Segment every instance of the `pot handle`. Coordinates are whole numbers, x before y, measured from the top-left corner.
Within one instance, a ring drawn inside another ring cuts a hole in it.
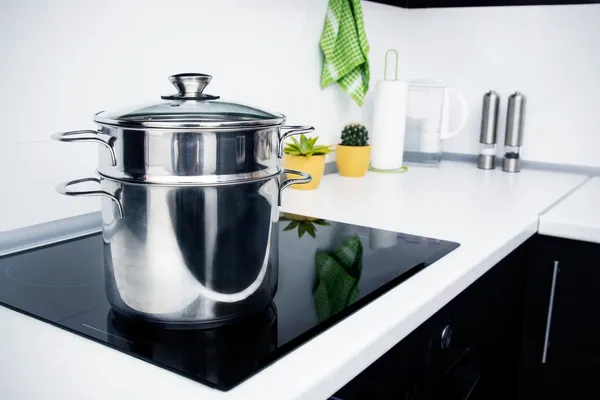
[[[289,169],[284,169],[284,173],[303,176],[300,178],[288,178],[281,182],[279,189],[278,206],[281,206],[281,194],[284,189],[293,184],[302,184],[311,183],[312,179],[311,175],[307,173],[301,171]]]
[[[104,196],[108,197],[116,204],[117,208],[117,214],[116,219],[120,219],[123,218],[123,209],[121,204],[119,200],[112,194],[103,190],[82,190],[78,191],[74,190],[70,190],[69,187],[78,184],[86,182],[94,182],[100,185],[100,179],[96,178],[83,178],[70,181],[64,182],[56,186],[56,190],[60,193],[64,195],[76,197],[79,196]]]
[[[280,159],[283,158],[283,154],[284,142],[288,137],[301,134],[313,132],[315,128],[311,126],[282,126],[280,129],[288,131],[279,134],[279,139],[278,156]]]
[[[109,150],[111,158],[112,166],[116,166],[117,164],[116,156],[112,145],[114,142],[115,138],[111,136],[103,134],[100,132],[92,130],[77,130],[79,131],[74,131],[57,133],[50,135],[53,140],[65,142],[73,142],[77,141],[84,142],[96,142],[101,144]],[[101,136],[107,136],[109,140],[104,140]]]

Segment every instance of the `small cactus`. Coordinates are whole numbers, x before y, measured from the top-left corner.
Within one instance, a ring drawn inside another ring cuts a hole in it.
[[[360,124],[356,123],[346,125],[342,131],[341,138],[341,145],[346,146],[368,146],[368,133],[367,128]]]

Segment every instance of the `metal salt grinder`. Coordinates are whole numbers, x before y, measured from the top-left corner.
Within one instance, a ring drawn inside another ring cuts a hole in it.
[[[523,134],[526,98],[523,94],[516,92],[508,98],[505,143],[505,152],[503,160],[503,171],[510,172],[520,172],[520,148],[523,142]]]
[[[480,136],[480,140],[481,146],[477,164],[478,168],[487,170],[495,168],[496,148],[497,124],[500,99],[499,95],[494,91],[489,91],[484,95],[483,100],[482,116]]]

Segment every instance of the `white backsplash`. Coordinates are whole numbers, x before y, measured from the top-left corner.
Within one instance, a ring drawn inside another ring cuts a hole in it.
[[[507,100],[509,95],[520,90],[527,98],[523,148],[521,154],[524,159],[543,162],[600,167],[600,101],[600,4],[569,6],[495,7],[413,10],[408,11],[409,44],[406,78],[430,77],[462,89],[469,104],[470,115],[466,128],[462,133],[445,143],[444,149],[451,152],[477,154],[479,150],[479,137],[483,94],[492,88],[501,95],[498,137],[501,145],[504,138]]]
[[[2,78],[0,152],[3,192],[0,202],[0,231],[98,210],[98,198],[77,199],[55,194],[54,185],[60,181],[93,175],[97,150],[94,144],[70,144],[50,143],[49,134],[60,131],[93,128],[92,115],[98,111],[158,100],[160,95],[174,92],[166,77],[177,72],[203,72],[215,75],[206,92],[285,113],[290,124],[314,124],[323,143],[336,144],[343,124],[356,120],[371,126],[373,95],[372,91],[361,109],[335,85],[324,90],[319,87],[322,57],[318,44],[328,0],[170,0],[142,0],[90,2],[63,0],[44,2],[5,0],[0,15],[0,74]],[[462,89],[472,109],[466,131],[446,143],[446,151],[473,154],[477,151],[482,93],[492,88],[502,94],[500,134],[503,138],[506,98],[515,89],[527,94],[528,104],[523,157],[531,160],[600,166],[597,97],[600,87],[600,5],[413,10],[407,10],[363,1],[365,24],[371,48],[370,58],[372,85],[383,76],[383,57],[387,49],[396,48],[400,55],[399,78],[430,78]]]

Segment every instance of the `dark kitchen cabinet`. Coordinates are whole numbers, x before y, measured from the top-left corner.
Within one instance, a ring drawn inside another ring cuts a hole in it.
[[[463,400],[466,393],[470,393],[477,383],[480,374],[469,346],[473,343],[473,320],[474,292],[467,291],[458,296],[425,322],[338,392],[332,399],[352,400],[407,399],[416,400]]]
[[[542,5],[595,4],[600,1],[588,0],[375,0],[375,2],[403,8],[437,8],[460,7],[475,7],[498,6],[525,6]]]
[[[474,352],[482,369],[482,375],[476,398],[484,400],[510,400],[516,398],[518,377],[517,373],[519,362],[522,322],[523,296],[527,257],[530,241],[527,241],[500,262],[480,278],[470,289],[476,292],[476,312],[474,316],[475,331]]]
[[[523,302],[523,290],[525,283],[525,267],[528,242],[500,262],[353,380],[338,392],[333,398],[347,400],[359,399],[470,400],[516,399]]]
[[[525,303],[523,318],[522,350],[520,370],[519,399],[569,399],[600,398],[600,390],[596,381],[600,368],[600,316],[598,312],[600,305],[600,245],[550,237],[538,236],[533,244],[530,254],[526,280]]]

